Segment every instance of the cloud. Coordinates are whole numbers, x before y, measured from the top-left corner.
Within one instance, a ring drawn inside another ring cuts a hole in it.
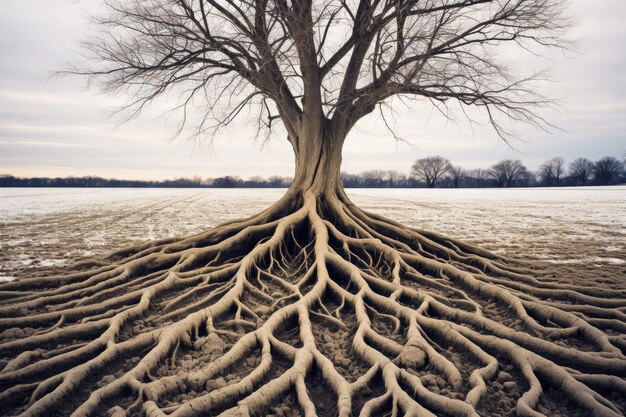
[[[157,103],[136,120],[121,125],[119,116],[111,116],[110,110],[123,103],[124,98],[101,95],[95,90],[85,91],[83,79],[50,76],[51,72],[62,67],[64,63],[78,59],[78,42],[90,28],[85,15],[98,10],[101,0],[66,1],[33,0],[6,2],[0,18],[0,171],[24,175],[83,175],[90,174],[131,178],[158,179],[192,175],[210,177],[231,174],[247,177],[254,175],[292,175],[294,166],[292,151],[284,138],[273,139],[267,146],[253,142],[254,128],[250,124],[241,122],[222,133],[212,146],[201,146],[182,137],[171,140],[177,123],[163,115],[168,103]],[[563,111],[542,113],[546,118],[561,128],[549,134],[523,126],[515,127],[522,140],[513,142],[514,149],[504,144],[486,123],[469,125],[461,116],[457,125],[438,115],[426,101],[394,108],[397,132],[411,144],[395,142],[380,116],[374,115],[363,121],[347,140],[343,154],[345,171],[357,172],[369,169],[393,169],[407,173],[413,160],[427,155],[440,154],[465,167],[485,167],[502,158],[519,158],[535,169],[545,160],[557,155],[570,159],[580,156],[596,158],[606,155],[621,155],[625,150],[626,116],[626,54],[622,51],[626,41],[626,29],[621,18],[626,12],[626,4],[620,0],[605,0],[602,5],[586,0],[573,0],[572,12],[580,23],[572,33],[579,41],[579,52],[565,57],[557,53],[550,56],[555,65],[551,77],[558,82],[541,86],[548,96],[562,97]],[[524,60],[513,65],[531,68],[545,66],[546,60]]]

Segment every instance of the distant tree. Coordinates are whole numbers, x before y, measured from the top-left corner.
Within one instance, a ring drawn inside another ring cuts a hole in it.
[[[552,163],[555,181],[556,181],[556,185],[559,186],[560,184],[561,178],[565,171],[565,162],[563,158],[561,157],[556,157],[552,159]]]
[[[357,188],[361,186],[360,182],[360,178],[359,176],[354,174],[350,174],[346,172],[342,172],[341,171],[340,176],[342,183],[345,188]]]
[[[21,179],[15,177],[11,175],[5,174],[1,175],[0,176],[0,187],[10,187],[19,186],[20,182]]]
[[[267,183],[267,182],[263,177],[259,176],[252,176],[254,177],[250,177],[246,182],[246,185],[250,187],[261,187],[268,184]]]
[[[454,188],[458,188],[463,178],[465,172],[463,168],[458,166],[454,166],[450,164],[449,163],[447,171],[450,177],[451,183],[451,184]]]
[[[543,163],[540,167],[538,173],[541,182],[545,185],[550,186],[554,185],[559,186],[561,178],[565,170],[565,163],[563,158],[559,157],[555,157],[550,160]]]
[[[489,171],[479,168],[476,169],[468,170],[465,174],[466,181],[465,182],[467,186],[476,187],[482,187],[486,186],[488,181],[489,175]]]
[[[406,182],[406,176],[403,174],[401,174],[397,171],[394,170],[390,170],[386,172],[386,177],[389,183],[389,187],[398,187],[402,185]]]
[[[552,164],[552,160],[542,163],[537,171],[537,175],[541,184],[548,186],[552,186],[554,176]]]
[[[232,188],[237,186],[241,181],[242,180],[238,177],[230,176],[224,176],[226,177],[221,177],[214,179],[213,183],[213,187],[220,188]]]
[[[578,158],[569,164],[569,176],[574,180],[576,184],[586,185],[589,179],[593,172],[594,168],[593,162],[586,158]]]
[[[514,183],[522,178],[526,175],[527,169],[520,160],[512,160],[503,160],[493,165],[490,170],[489,173],[499,187],[511,187]]]
[[[525,187],[531,186],[535,186],[537,185],[536,176],[534,173],[529,170],[525,170],[525,171],[517,181],[518,181],[518,185]]]
[[[433,188],[439,180],[447,171],[450,163],[448,159],[440,156],[433,156],[417,160],[413,165],[410,173],[414,178],[425,181],[429,188]]]
[[[616,158],[611,156],[606,156],[595,162],[593,172],[595,181],[599,184],[603,185],[607,185],[613,183],[618,179],[623,168],[623,163]]]
[[[384,180],[387,175],[387,172],[382,170],[369,170],[361,173],[362,180],[365,187],[370,187],[374,188],[382,186]]]
[[[286,187],[289,181],[285,178],[281,176],[272,176],[268,178],[268,183],[270,187]]]

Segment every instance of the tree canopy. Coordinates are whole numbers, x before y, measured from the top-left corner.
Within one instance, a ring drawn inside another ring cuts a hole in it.
[[[566,0],[403,0],[326,0],[322,1],[298,0],[107,0],[107,15],[95,18],[98,33],[84,43],[91,61],[71,71],[89,75],[110,92],[130,91],[132,98],[126,107],[136,113],[154,99],[174,89],[181,94],[179,104],[185,123],[190,105],[200,105],[201,116],[198,133],[214,133],[250,107],[257,111],[259,126],[272,129],[278,120],[286,128],[289,139],[296,148],[304,130],[329,129],[335,137],[343,139],[358,121],[394,96],[429,100],[444,111],[449,101],[480,108],[501,136],[509,134],[497,116],[541,125],[545,122],[535,113],[536,106],[548,103],[535,93],[532,84],[538,74],[524,74],[506,65],[506,61],[498,56],[504,44],[514,44],[527,50],[547,46],[564,46],[568,21],[563,12]]]

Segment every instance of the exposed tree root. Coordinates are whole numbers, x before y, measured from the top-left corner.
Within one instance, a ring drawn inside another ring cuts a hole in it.
[[[224,225],[197,236],[153,242],[118,251],[102,261],[79,264],[74,271],[57,276],[32,277],[0,285],[0,402],[3,415],[42,416],[246,416],[250,415],[371,416],[620,416],[626,409],[626,294],[620,291],[542,281],[540,272],[473,246],[431,233],[411,229],[354,207],[342,193],[321,199],[312,194],[290,195],[256,217]]]

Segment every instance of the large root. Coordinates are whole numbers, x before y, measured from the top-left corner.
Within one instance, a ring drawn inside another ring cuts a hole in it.
[[[170,239],[121,250],[100,261],[75,265],[75,270],[58,276],[32,277],[0,285],[0,402],[3,415],[42,416],[246,416],[250,415],[359,416],[620,416],[626,409],[626,292],[585,286],[562,285],[541,279],[541,271],[443,236],[410,229],[357,208],[341,193],[321,199],[311,194],[289,196],[256,217],[221,226],[206,233],[181,240]]]

